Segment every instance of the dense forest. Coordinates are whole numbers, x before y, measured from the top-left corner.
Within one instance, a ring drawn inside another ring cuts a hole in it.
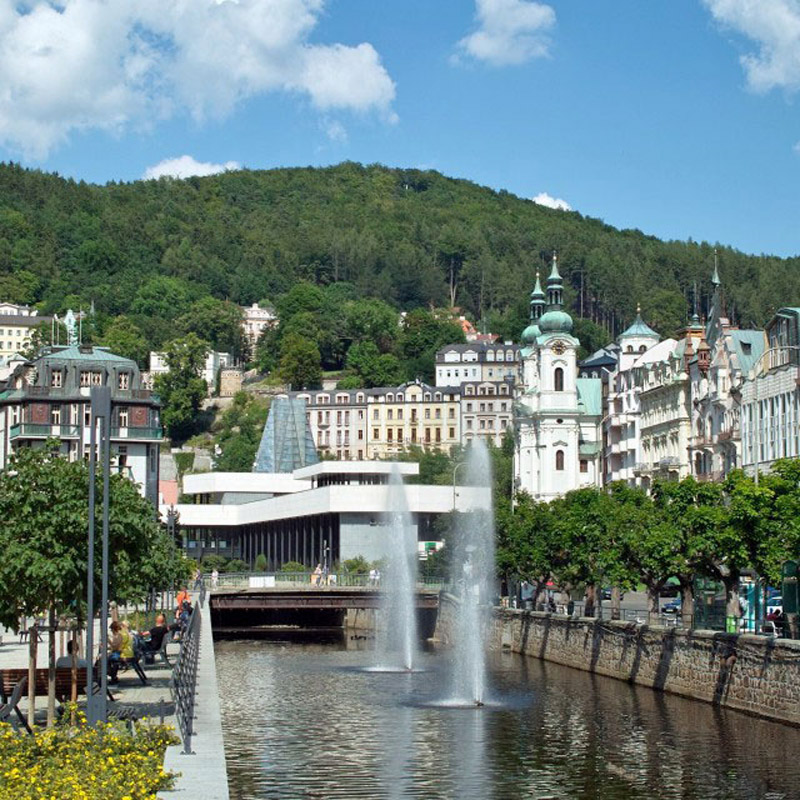
[[[379,298],[398,310],[456,306],[495,332],[515,338],[523,327],[535,269],[545,269],[556,248],[567,287],[566,299],[573,313],[616,334],[629,322],[639,301],[647,321],[666,335],[682,324],[696,299],[701,315],[708,303],[714,245],[660,240],[636,230],[619,230],[575,212],[551,210],[524,199],[428,171],[393,169],[347,162],[330,168],[301,168],[231,172],[208,177],[90,185],[10,164],[0,164],[0,299],[38,304],[44,314],[95,304],[101,330],[122,314],[143,335],[146,346],[160,346],[175,334],[176,322],[207,297],[244,305],[263,300],[276,305],[301,280],[331,291],[334,298]],[[729,312],[740,325],[763,325],[778,306],[800,300],[800,259],[749,255],[718,244],[720,268]]]

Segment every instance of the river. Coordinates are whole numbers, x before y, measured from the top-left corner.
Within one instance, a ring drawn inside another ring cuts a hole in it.
[[[327,798],[397,798],[509,800],[536,798],[625,800],[663,798],[764,798],[776,800],[800,797],[800,730],[514,654],[499,654],[491,660],[491,695],[500,705],[476,710],[443,709],[424,705],[446,696],[446,654],[428,652],[422,659],[427,671],[413,674],[379,674],[360,671],[374,660],[364,642],[334,634],[285,641],[265,640],[218,640],[215,647],[232,800]]]

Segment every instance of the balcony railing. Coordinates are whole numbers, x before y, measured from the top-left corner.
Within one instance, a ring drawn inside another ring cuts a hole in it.
[[[130,426],[126,427],[111,427],[111,439],[136,439],[157,440],[163,438],[163,436],[161,428],[145,427],[135,427]]]
[[[20,423],[10,428],[9,435],[10,439],[21,438],[47,438],[51,437],[64,438],[77,438],[79,434],[78,426],[66,425],[34,424],[30,423]]]

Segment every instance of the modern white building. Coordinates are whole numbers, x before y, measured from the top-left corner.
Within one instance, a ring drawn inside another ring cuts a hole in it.
[[[800,307],[786,307],[780,309],[766,327],[767,348],[753,364],[742,390],[741,434],[742,466],[748,474],[754,474],[756,467],[761,471],[768,471],[778,458],[800,458]]]
[[[0,359],[6,359],[22,352],[30,343],[33,329],[41,325],[51,325],[53,317],[39,316],[37,309],[24,305],[19,305],[7,302],[0,302]]]
[[[407,478],[418,474],[419,464],[364,461],[324,461],[289,473],[209,473],[185,476],[183,493],[195,497],[195,504],[178,504],[176,508],[187,554],[197,560],[208,553],[240,558],[253,565],[258,554],[265,554],[270,572],[288,561],[296,561],[311,569],[318,563],[333,563],[360,556],[372,562],[388,555],[394,504],[389,479],[394,471]],[[439,514],[489,507],[491,490],[473,487],[408,484],[402,488],[422,552],[437,539],[432,523]],[[161,506],[162,515],[165,519],[169,507]]]
[[[601,485],[600,426],[602,415],[602,386],[600,378],[577,378],[577,350],[580,343],[572,334],[573,320],[563,309],[563,285],[554,254],[551,274],[548,279],[546,301],[537,274],[536,285],[531,295],[531,323],[522,334],[522,384],[516,396],[514,469],[516,489],[526,491],[538,500],[550,500],[577,488]]]

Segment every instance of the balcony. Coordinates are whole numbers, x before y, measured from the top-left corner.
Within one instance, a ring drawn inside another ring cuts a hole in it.
[[[64,439],[67,438],[77,438],[79,434],[78,426],[64,425],[36,424],[28,423],[21,423],[10,428],[9,437],[11,441],[18,438],[39,438],[44,439],[52,437]]]
[[[161,428],[143,427],[132,427],[111,427],[111,431],[110,435],[112,439],[143,440],[161,440],[163,436]]]

